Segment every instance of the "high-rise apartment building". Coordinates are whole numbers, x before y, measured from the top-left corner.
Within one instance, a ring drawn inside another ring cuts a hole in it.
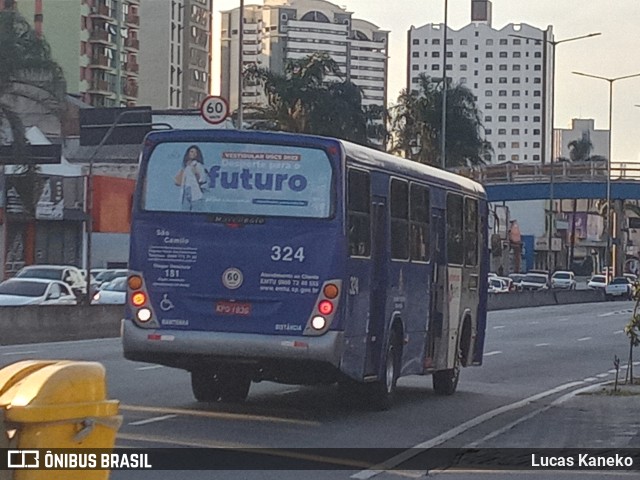
[[[139,104],[151,106],[156,109],[178,108],[185,109],[197,108],[205,97],[210,93],[211,76],[212,28],[212,0],[140,0],[140,40],[142,47],[140,58],[140,89]]]
[[[472,0],[471,23],[459,30],[447,29],[446,61],[446,75],[456,83],[463,84],[473,92],[480,112],[486,138],[493,147],[492,163],[512,162],[519,163],[547,163],[551,157],[553,78],[553,52],[549,41],[553,40],[552,26],[542,30],[526,24],[509,24],[500,29],[493,28],[491,24],[491,2],[487,0]],[[407,89],[415,90],[420,74],[442,79],[443,59],[444,24],[428,24],[420,27],[411,27],[408,34]]]
[[[37,32],[42,33],[51,47],[52,57],[63,69],[69,93],[80,96],[84,102],[99,107],[111,107],[136,105],[138,96],[138,63],[139,47],[138,32],[140,19],[138,11],[140,0],[16,0],[14,4],[22,15],[33,24]]]
[[[254,64],[282,74],[287,60],[300,59],[318,52],[327,52],[339,65],[343,76],[362,88],[364,105],[386,106],[387,88],[387,63],[388,33],[369,22],[353,18],[352,13],[343,8],[324,0],[265,0],[263,5],[245,6],[243,34],[243,66]],[[239,54],[239,8],[222,13],[221,40],[221,94],[229,100],[231,108],[235,110],[238,104]],[[262,102],[260,86],[245,85],[243,89],[243,106]]]

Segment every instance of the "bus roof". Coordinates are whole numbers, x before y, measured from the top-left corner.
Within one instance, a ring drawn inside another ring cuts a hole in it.
[[[382,168],[404,174],[414,175],[427,175],[436,183],[452,187],[452,186],[484,198],[486,196],[485,191],[482,185],[468,178],[431,166],[399,157],[380,151],[345,141],[340,140],[347,155],[362,163],[370,166]]]
[[[146,138],[152,141],[161,142],[170,139],[174,141],[236,141],[241,138],[248,138],[255,142],[286,142],[296,145],[305,146],[337,144],[341,145],[346,155],[367,166],[380,168],[389,171],[407,175],[421,175],[428,176],[433,183],[462,190],[479,197],[486,198],[485,190],[482,185],[468,178],[424,164],[399,157],[377,150],[343,140],[314,135],[264,131],[243,131],[223,129],[217,130],[209,129],[205,130],[159,130],[150,132]]]

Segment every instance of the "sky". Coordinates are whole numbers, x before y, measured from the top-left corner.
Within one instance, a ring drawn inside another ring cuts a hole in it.
[[[552,25],[556,41],[597,32],[602,33],[598,37],[563,43],[556,47],[556,69],[555,128],[570,128],[572,118],[595,118],[595,129],[608,129],[609,105],[609,82],[577,76],[574,71],[610,78],[640,73],[640,35],[637,28],[640,23],[640,0],[493,0],[492,26],[499,29],[510,23],[525,23],[541,29]],[[389,104],[395,103],[399,93],[406,85],[407,31],[413,25],[417,27],[431,23],[442,23],[444,18],[444,0],[336,0],[332,2],[354,13],[354,17],[369,21],[390,32],[388,85],[389,89]],[[640,161],[640,106],[640,76],[613,82],[612,158],[614,162]],[[448,24],[450,28],[459,29],[470,23],[471,0],[448,0]],[[214,11],[218,12],[239,7],[239,0],[214,0]],[[219,78],[218,55],[214,52],[214,78]],[[215,38],[219,38],[219,14],[214,14]],[[245,0],[245,4],[262,4],[262,0]],[[217,85],[214,80],[214,92]]]

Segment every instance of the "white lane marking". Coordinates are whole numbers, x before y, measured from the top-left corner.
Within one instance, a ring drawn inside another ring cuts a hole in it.
[[[534,345],[537,347],[542,347],[551,345],[548,343],[542,343]]]
[[[592,339],[592,337],[584,337],[577,340],[577,341],[581,342],[582,341],[587,341]]]
[[[606,317],[616,315],[616,312],[606,312],[608,313],[600,314],[599,317]]]
[[[297,388],[293,389],[291,389],[276,393],[278,395],[285,395],[293,393],[298,392],[301,390]]]
[[[10,352],[4,353],[1,355],[5,356],[20,355],[25,355],[38,353],[38,351],[18,351],[16,352]]]
[[[320,426],[321,422],[298,419],[259,415],[241,414],[199,410],[179,408],[171,408],[136,405],[120,404],[120,411],[141,412],[163,414],[175,414],[181,416],[208,418],[235,421],[259,421],[273,423],[284,423],[315,427]]]
[[[499,326],[494,326],[493,329],[502,329],[506,327],[503,325],[497,325]]]
[[[614,336],[616,334],[621,334],[625,332],[622,330],[618,330],[613,332]]]
[[[568,321],[569,319],[569,317],[564,317],[556,319],[557,321],[561,322]]]
[[[510,430],[516,426],[554,407],[562,404],[581,393],[592,390],[600,386],[606,385],[607,381],[599,384],[586,386],[586,387],[575,390],[566,394],[547,405],[527,414],[512,422],[490,433],[479,440],[466,445],[466,448],[476,448],[481,444],[498,436]]]
[[[609,376],[611,374],[607,373],[599,373],[601,374],[597,374],[596,377],[600,378],[604,378]],[[615,370],[614,371],[615,373]]]
[[[535,325],[541,323],[537,321],[532,321],[528,323],[531,325]]]
[[[133,426],[137,426],[149,424],[158,422],[174,418],[175,418],[179,415],[171,414],[173,415],[166,415],[147,419],[128,423],[128,425]]]
[[[616,369],[612,369],[608,371],[609,374],[613,374],[616,373],[617,370]]]
[[[161,365],[153,365],[151,366],[139,367],[135,370],[141,371],[157,369],[163,368],[163,366]]]
[[[486,356],[491,356],[500,354],[504,353],[501,351],[493,351],[485,353],[484,354],[483,356],[488,357]]]
[[[583,382],[588,383],[592,382],[597,380],[597,378],[593,377],[588,377],[584,379]]]
[[[37,344],[39,348],[56,347],[56,348],[60,347],[68,349],[71,344],[76,345],[80,345],[90,343],[120,343],[121,341],[120,337],[115,337],[113,338],[90,339],[84,340],[73,340],[57,342],[46,342]],[[13,348],[33,348],[35,344],[20,344],[16,345],[10,345],[0,346],[0,350],[8,349]]]
[[[501,414],[524,407],[535,401],[577,386],[583,385],[583,382],[571,382],[526,398],[522,400],[492,410],[461,424],[446,432],[429,440],[416,445],[370,469],[361,471],[349,477],[360,480],[366,480],[397,466],[411,458],[439,445]]]

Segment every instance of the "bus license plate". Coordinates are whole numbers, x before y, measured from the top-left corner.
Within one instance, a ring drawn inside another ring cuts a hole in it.
[[[224,301],[218,301],[215,305],[215,313],[219,315],[228,315],[243,316],[247,316],[251,314],[251,304],[249,303],[238,302]]]

